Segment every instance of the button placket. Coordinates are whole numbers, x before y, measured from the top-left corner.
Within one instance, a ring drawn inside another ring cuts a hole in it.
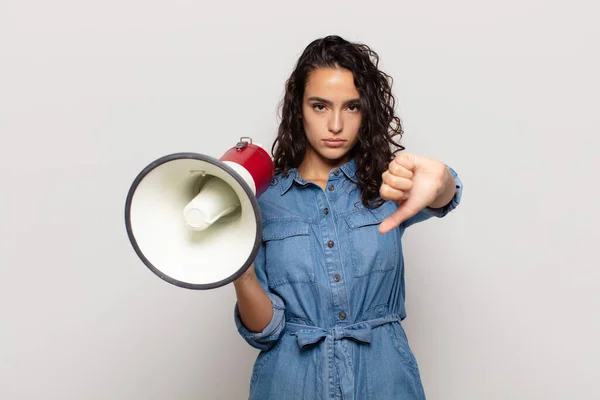
[[[340,193],[340,187],[336,188],[341,183],[339,177],[334,178],[335,173],[332,173],[331,179],[327,184],[325,191],[321,191],[317,197],[318,206],[322,213],[319,222],[322,244],[325,255],[325,264],[329,285],[330,296],[332,303],[331,314],[332,324],[340,323],[349,317],[344,311],[343,318],[340,318],[340,312],[349,308],[346,283],[342,279],[342,263],[337,233],[336,221],[333,215],[333,211],[332,204]]]

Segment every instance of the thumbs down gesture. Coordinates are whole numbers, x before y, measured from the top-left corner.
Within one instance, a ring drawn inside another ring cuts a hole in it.
[[[379,232],[383,234],[399,226],[408,219],[414,216],[426,207],[434,208],[441,208],[448,204],[454,197],[456,190],[454,178],[444,163],[427,157],[406,153],[400,153],[389,163],[389,167],[382,175],[383,180],[380,190],[381,197],[385,200],[392,200],[399,205],[398,209],[391,215],[382,221],[379,227]]]

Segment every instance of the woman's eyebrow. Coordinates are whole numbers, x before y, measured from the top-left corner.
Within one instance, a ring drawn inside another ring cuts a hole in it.
[[[331,105],[332,103],[331,101],[321,97],[315,96],[308,98],[309,101],[316,101],[324,103],[328,105]],[[355,99],[349,99],[342,104],[347,105],[352,103],[356,103],[360,102],[360,98],[353,98]]]

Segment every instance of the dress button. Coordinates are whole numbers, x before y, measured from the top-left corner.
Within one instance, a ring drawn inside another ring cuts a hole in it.
[[[324,213],[326,216],[329,212],[328,208],[324,208],[323,213],[324,211]]]
[[[333,173],[334,173],[335,176],[338,176],[340,171],[338,170],[340,169],[335,169]]]
[[[333,281],[339,282],[340,280],[340,276],[339,274],[335,274],[333,279],[335,280]]]
[[[334,246],[334,242],[330,240],[329,242],[328,240],[328,244],[327,244],[329,248],[332,248]]]
[[[330,190],[328,191],[333,191],[334,189],[334,185],[329,185],[328,189]]]
[[[346,313],[344,312],[340,312],[339,317],[342,320],[346,319]]]

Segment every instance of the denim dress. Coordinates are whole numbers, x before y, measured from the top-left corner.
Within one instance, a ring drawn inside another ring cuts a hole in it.
[[[457,190],[452,202],[440,209],[426,208],[397,228],[383,235],[378,232],[378,224],[394,212],[398,206],[389,200],[377,209],[369,209],[362,204],[357,184],[355,160],[351,160],[330,172],[325,190],[316,184],[305,181],[295,168],[286,176],[277,175],[268,189],[259,199],[263,220],[263,240],[254,264],[258,280],[271,299],[274,313],[272,319],[262,332],[251,332],[242,324],[236,303],[234,310],[234,319],[239,333],[247,343],[260,351],[255,361],[250,381],[249,399],[276,400],[377,399],[425,399],[418,367],[401,322],[406,317],[404,264],[401,240],[407,227],[432,217],[443,217],[459,204],[462,193],[462,184],[454,169],[447,167],[455,179]]]

